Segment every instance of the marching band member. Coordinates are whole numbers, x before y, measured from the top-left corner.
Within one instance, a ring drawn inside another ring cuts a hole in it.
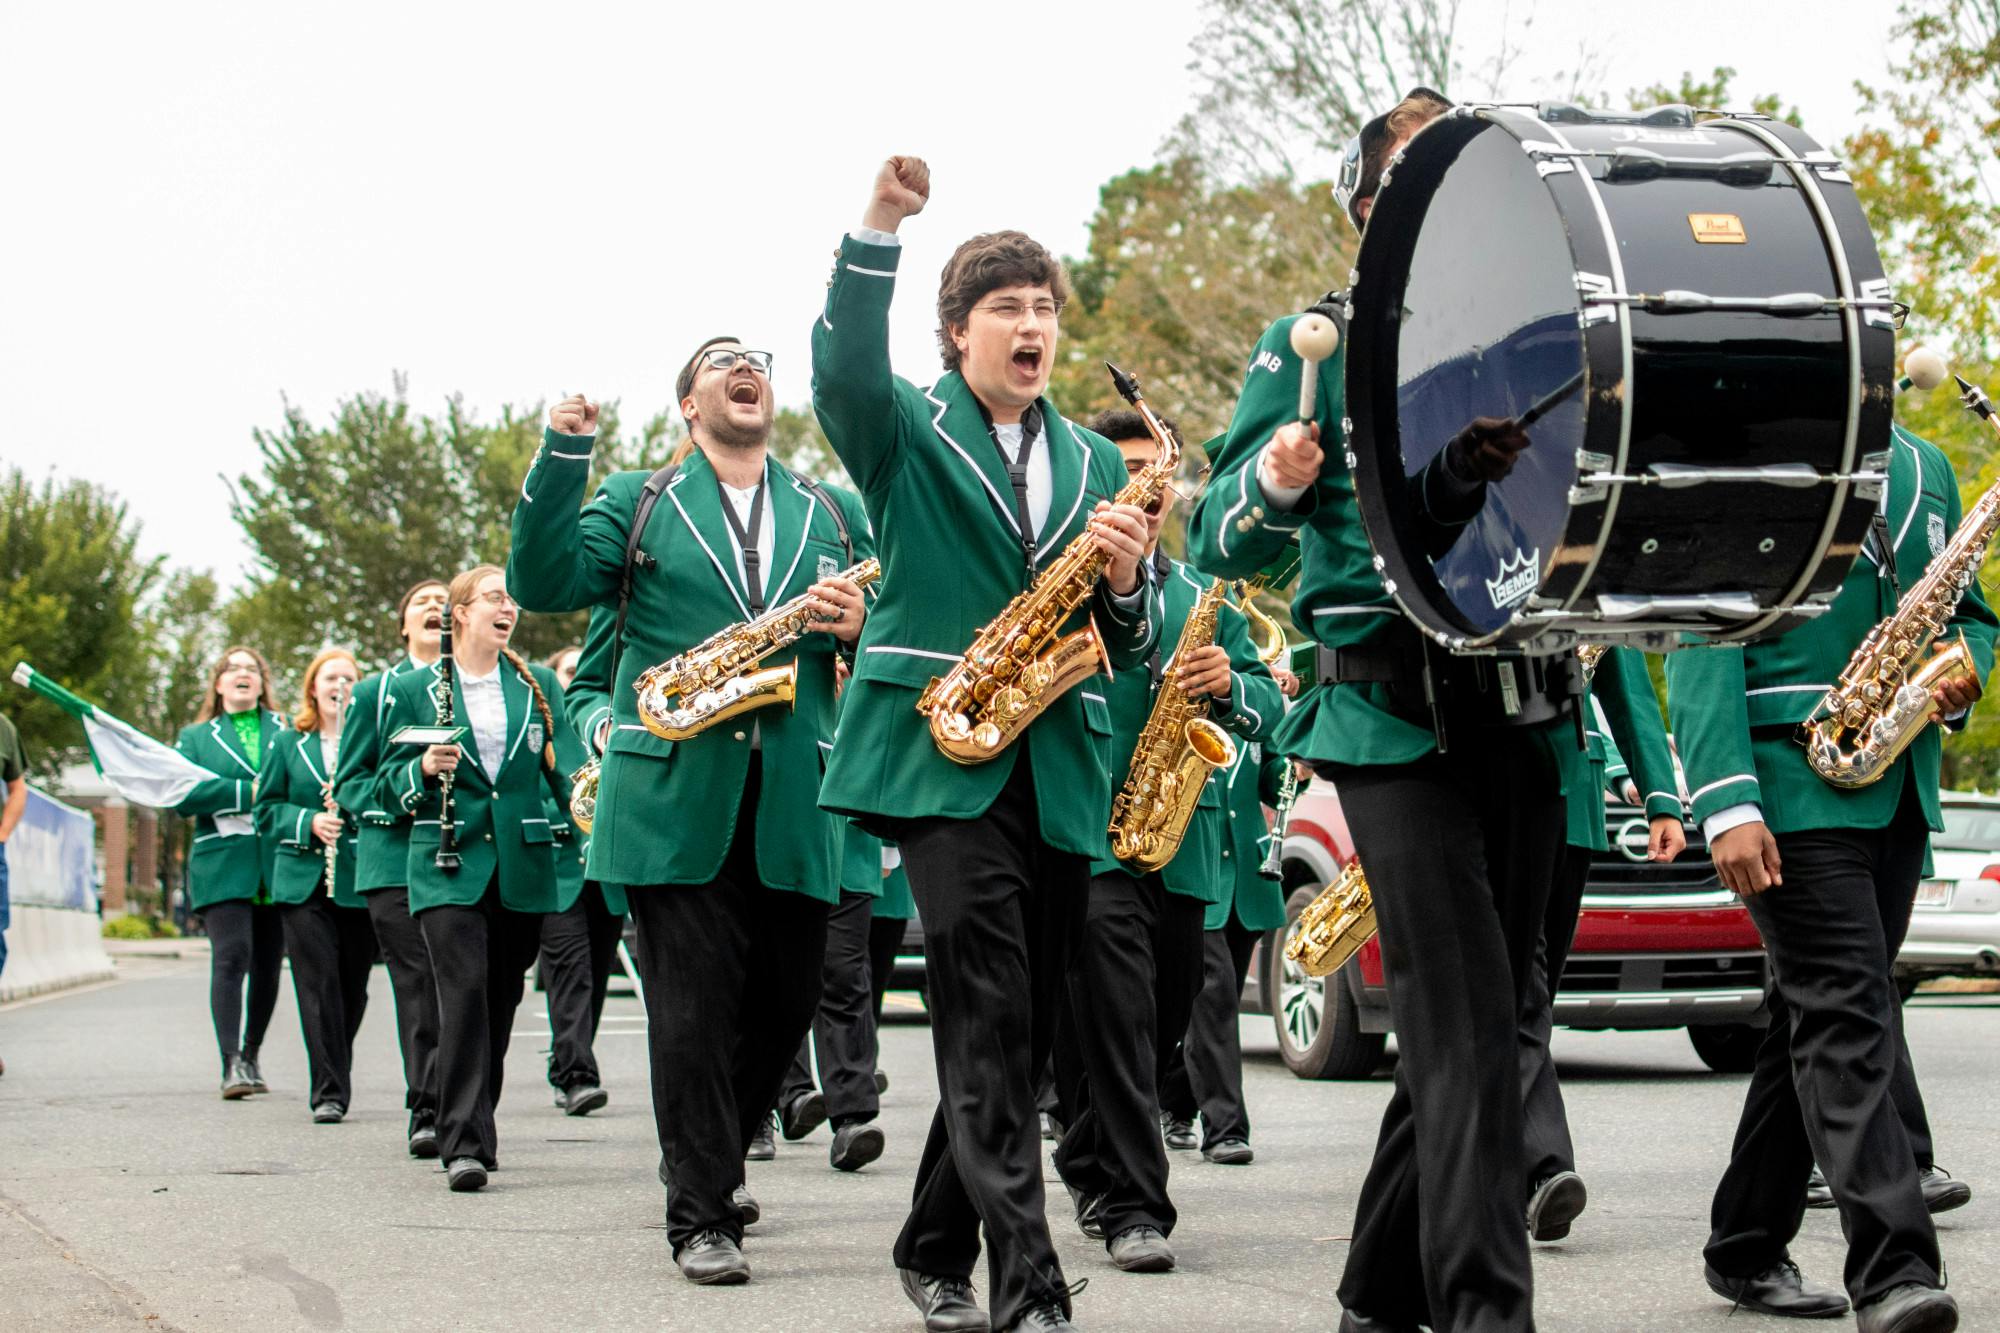
[[[555,1106],[572,1116],[584,1116],[608,1103],[593,1050],[628,905],[622,888],[587,877],[587,838],[575,825],[567,809],[558,809],[552,818],[560,841],[557,854],[565,906],[542,920],[541,957],[551,1034],[548,1080],[555,1090]],[[571,726],[587,751],[597,753],[579,720],[601,709],[608,711],[611,681],[613,617],[593,607],[584,646],[555,653],[547,663],[563,687],[568,715],[562,724]],[[573,899],[569,879],[578,881]]]
[[[1304,563],[1292,618],[1322,645],[1320,676],[1277,727],[1276,746],[1334,781],[1374,894],[1400,1061],[1358,1210],[1340,1294],[1343,1330],[1532,1328],[1532,1275],[1521,1208],[1526,1195],[1516,1027],[1563,831],[1561,747],[1574,745],[1570,674],[1554,659],[1520,661],[1518,694],[1500,688],[1499,673],[1430,649],[1398,612],[1373,567],[1341,441],[1344,348],[1319,374],[1314,421],[1299,422],[1302,359],[1291,349],[1287,317],[1258,340],[1226,439],[1189,527],[1193,562],[1206,573],[1245,578],[1262,570],[1297,533]],[[1356,227],[1362,226],[1389,158],[1450,104],[1421,89],[1364,128],[1341,186]],[[1483,422],[1454,439],[1439,457],[1455,457],[1476,502],[1528,441],[1519,428]],[[1440,749],[1429,698],[1439,699],[1449,746]]]
[[[986,1326],[968,1285],[984,1231],[995,1328],[1068,1329],[1069,1295],[1046,1223],[1034,1084],[1052,1045],[1070,952],[1082,929],[1091,860],[1104,854],[1109,806],[1109,717],[1101,690],[1089,684],[1062,693],[1014,745],[975,767],[958,764],[938,750],[915,703],[927,680],[947,672],[977,635],[1074,538],[1088,531],[1109,562],[1091,604],[1113,667],[1139,666],[1157,638],[1157,597],[1142,573],[1146,521],[1136,506],[1110,504],[1125,475],[1112,445],[1066,421],[1045,397],[1068,283],[1060,264],[1026,235],[1004,231],[967,240],[948,262],[938,297],[939,343],[947,373],[927,391],[894,376],[888,357],[888,312],[900,254],[896,228],[926,205],[930,175],[921,160],[899,156],[880,168],[861,225],[841,241],[823,310],[813,329],[814,407],[832,447],[860,488],[882,545],[883,579],[825,780],[822,804],[897,842],[925,928],[929,1001],[941,1099],[918,1171],[912,1211],[894,1250],[903,1286],[932,1331]]]
[[[341,736],[333,786],[336,803],[358,821],[352,888],[365,903],[391,982],[406,1089],[407,1147],[410,1156],[426,1160],[438,1156],[436,1123],[438,1102],[437,1069],[438,1016],[436,985],[422,931],[410,913],[408,879],[410,820],[397,807],[376,799],[382,758],[387,748],[382,721],[392,680],[423,670],[437,660],[448,595],[445,583],[423,579],[406,590],[398,602],[397,619],[406,654],[385,671],[367,676],[354,686]]]
[[[174,809],[196,820],[187,869],[192,908],[201,915],[211,946],[211,1011],[223,1065],[222,1098],[232,1100],[268,1090],[257,1064],[257,1055],[277,1000],[283,957],[283,928],[270,898],[267,867],[254,826],[254,792],[264,747],[287,727],[278,711],[269,666],[257,651],[237,645],[227,650],[214,669],[196,721],[181,731],[175,749],[192,761],[224,777],[200,783]]]
[[[1526,1220],[1532,1239],[1549,1242],[1565,1237],[1587,1201],[1587,1190],[1576,1171],[1575,1152],[1550,1047],[1554,996],[1574,939],[1593,853],[1609,849],[1604,809],[1607,783],[1626,780],[1625,764],[1612,773],[1612,753],[1627,755],[1649,826],[1648,860],[1671,861],[1685,848],[1680,796],[1657,699],[1642,653],[1626,647],[1606,648],[1580,702],[1586,719],[1585,746],[1564,746],[1566,839],[1552,883],[1520,1018],[1520,1063],[1528,1185]]]
[[[1838,1208],[1848,1247],[1845,1281],[1861,1330],[1947,1330],[1956,1326],[1956,1304],[1942,1289],[1943,1262],[1894,1088],[1906,1050],[1892,972],[1927,856],[1929,833],[1943,828],[1938,801],[1941,743],[1937,728],[1926,727],[1879,781],[1859,788],[1838,788],[1816,775],[1794,735],[1862,642],[1945,545],[1961,518],[1957,480],[1943,452],[1897,426],[1879,519],[1829,611],[1772,640],[1752,645],[1686,648],[1667,657],[1668,701],[1694,802],[1722,882],[1743,897],[1764,940],[1771,967],[1770,1022],[1748,1088],[1731,1158],[1714,1196],[1704,1270],[1710,1288],[1739,1305],[1774,1314],[1831,1318],[1848,1306],[1838,1292],[1808,1285],[1788,1252],[1803,1217],[1803,1184],[1816,1159]],[[1996,621],[1974,579],[1939,641],[1941,648],[1962,632],[1976,666],[1973,678],[1951,677],[1934,692],[1938,713],[1958,725],[1992,666]]]
[[[273,867],[270,893],[280,912],[309,1066],[309,1104],[314,1123],[340,1123],[352,1102],[352,1044],[366,1008],[368,982],[377,944],[364,901],[353,891],[356,849],[352,822],[333,805],[331,775],[335,770],[342,718],[359,674],[354,657],[343,649],[328,649],[315,656],[305,672],[302,707],[293,720],[293,733],[279,736],[265,749],[255,808]]]
[[[1165,1272],[1176,1265],[1170,1238],[1178,1216],[1167,1190],[1168,1166],[1158,1121],[1161,1076],[1188,1025],[1203,969],[1203,924],[1208,907],[1224,898],[1220,873],[1225,821],[1218,782],[1210,774],[1173,860],[1150,872],[1103,855],[1093,860],[1084,930],[1072,961],[1068,984],[1077,1072],[1056,1072],[1069,1120],[1054,1161],[1074,1200],[1084,1234],[1103,1240],[1114,1265],[1127,1272]],[[1160,690],[1174,690],[1209,702],[1209,719],[1235,735],[1239,749],[1247,750],[1283,712],[1278,687],[1250,644],[1244,617],[1226,604],[1218,608],[1213,642],[1177,654],[1183,629],[1208,583],[1157,549],[1158,535],[1174,496],[1171,491],[1147,521],[1148,555],[1163,596],[1158,639],[1144,670],[1121,672],[1102,686],[1112,721],[1112,790],[1124,789]],[[1155,463],[1161,449],[1136,411],[1100,413],[1090,428],[1116,445],[1133,475]],[[1063,1064],[1071,1044],[1060,1043],[1055,1058]]]
[[[835,648],[859,637],[865,610],[861,589],[841,574],[849,542],[863,559],[873,552],[866,519],[855,497],[796,475],[766,451],[773,415],[769,356],[731,337],[704,342],[682,369],[675,387],[696,448],[670,472],[615,474],[579,514],[599,410],[579,395],[557,404],[514,516],[509,582],[531,610],[618,607],[628,585],[630,613],[616,670],[588,868],[594,879],[624,885],[638,931],[637,958],[647,1010],[655,1111],[667,1181],[667,1233],[680,1272],[696,1283],[741,1283],[750,1277],[740,1240],[758,1208],[744,1187],[742,1159],[756,1126],[771,1106],[818,1003],[828,905],[837,898],[835,821],[818,810],[822,757],[833,741]],[[816,612],[813,630],[762,665],[798,664],[794,707],[757,709],[675,742],[659,738],[640,722],[633,682],[642,671],[788,600],[804,596]]]
[[[581,764],[581,752],[567,723],[556,724],[562,690],[546,667],[526,664],[507,645],[519,613],[496,566],[482,565],[455,576],[447,591],[455,658],[450,670],[450,714],[467,732],[457,744],[399,745],[393,738],[402,727],[436,720],[440,666],[403,674],[391,682],[381,724],[392,747],[382,764],[378,795],[413,820],[408,865],[411,910],[423,933],[438,988],[439,1147],[450,1190],[462,1192],[482,1189],[498,1161],[494,1111],[503,1086],[504,1060],[527,969],[538,952],[542,914],[556,907],[558,890],[550,799],[567,799],[566,775]],[[446,812],[439,777],[452,775],[450,812],[459,865],[440,865]]]

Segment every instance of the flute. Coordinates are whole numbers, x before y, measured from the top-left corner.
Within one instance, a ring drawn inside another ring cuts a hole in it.
[[[438,727],[454,726],[453,682],[454,670],[450,615],[448,609],[440,628],[440,651],[437,676],[432,691]],[[453,771],[446,770],[439,774],[440,794],[440,835],[434,863],[439,870],[452,871],[460,868],[461,858],[456,848],[455,827],[452,804]]]

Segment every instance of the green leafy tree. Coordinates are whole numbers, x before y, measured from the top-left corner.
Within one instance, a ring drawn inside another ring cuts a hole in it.
[[[119,714],[131,717],[147,697],[146,649],[137,609],[160,577],[162,562],[139,555],[139,525],[111,492],[82,481],[32,483],[18,467],[0,473],[0,668],[9,671],[20,660]],[[45,778],[82,747],[79,725],[58,707],[24,691],[15,691],[5,704],[31,766]]]

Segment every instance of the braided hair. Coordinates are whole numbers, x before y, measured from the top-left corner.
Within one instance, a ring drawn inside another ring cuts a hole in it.
[[[528,683],[533,694],[535,704],[544,722],[546,739],[542,752],[542,761],[547,771],[554,772],[556,768],[555,750],[553,742],[556,734],[551,710],[541,686],[527,665],[512,647],[503,647],[502,654]]]

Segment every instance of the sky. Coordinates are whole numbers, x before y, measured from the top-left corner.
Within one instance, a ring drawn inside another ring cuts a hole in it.
[[[576,391],[621,400],[628,421],[669,406],[675,369],[703,337],[728,332],[773,352],[778,401],[803,406],[808,396],[807,338],[841,234],[858,221],[876,167],[893,152],[925,156],[934,172],[931,206],[905,225],[904,290],[892,319],[892,360],[920,384],[935,378],[934,279],[953,246],[974,232],[1017,226],[1060,253],[1080,253],[1102,184],[1150,161],[1195,94],[1184,67],[1203,18],[1199,0],[939,3],[649,5],[464,3],[197,4],[189,5],[11,4],[0,16],[0,166],[11,189],[0,223],[0,382],[11,420],[0,463],[110,487],[142,522],[142,550],[240,584],[252,555],[230,517],[227,480],[258,468],[253,430],[280,424],[287,401],[323,420],[339,399],[407,377],[414,406],[435,413],[456,393],[479,415]],[[1732,64],[1739,93],[1779,92],[1822,142],[1837,142],[1859,124],[1853,81],[1886,79],[1891,0],[1786,0],[1693,9],[1625,0],[1462,0],[1457,38],[1469,70],[1488,62],[1507,31],[1522,50],[1500,94],[1531,100],[1588,51],[1600,87],[1615,91]]]

